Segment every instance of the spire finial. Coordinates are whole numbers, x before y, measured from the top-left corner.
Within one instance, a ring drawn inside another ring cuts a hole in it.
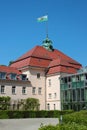
[[[46,49],[50,51],[53,51],[52,41],[48,38],[48,33],[46,38],[42,43],[44,44],[42,46]]]

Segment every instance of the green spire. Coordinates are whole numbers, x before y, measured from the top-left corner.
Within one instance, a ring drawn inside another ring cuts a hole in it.
[[[47,37],[42,43],[43,45],[42,46],[46,49],[50,51],[53,51],[52,41],[48,38],[48,35]]]

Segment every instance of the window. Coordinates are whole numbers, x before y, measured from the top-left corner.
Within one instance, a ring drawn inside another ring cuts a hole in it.
[[[40,86],[38,89],[38,94],[41,95],[41,92],[42,88]]]
[[[51,86],[51,79],[49,79],[49,86]]]
[[[22,94],[26,94],[26,87],[22,87]]]
[[[40,73],[37,73],[37,78],[40,78]]]
[[[47,110],[50,110],[50,104],[48,102],[47,106]]]
[[[5,91],[5,86],[2,85],[1,88],[1,93],[3,94]]]
[[[72,82],[75,82],[76,81],[76,77],[74,75],[72,78]]]
[[[65,83],[67,83],[67,78],[63,79],[65,80]]]
[[[54,98],[58,97],[57,96],[57,93],[54,93]]]
[[[71,82],[71,77],[68,77],[68,82]]]
[[[85,78],[87,81],[87,74],[85,74]]]
[[[12,80],[16,80],[16,74],[12,73],[11,74],[11,78]]]
[[[84,101],[84,89],[81,89],[81,100]]]
[[[81,80],[80,79],[79,75],[76,76],[77,81]]]
[[[52,98],[52,94],[50,92],[49,94],[49,98],[51,99]]]
[[[33,87],[32,90],[32,94],[36,94],[36,87]]]
[[[73,88],[72,93],[73,101],[76,101],[76,90],[74,89]]]
[[[0,79],[6,79],[6,73],[4,72],[0,72]]]
[[[80,101],[80,89],[77,89],[77,101]]]
[[[16,86],[12,86],[12,94],[15,94],[16,92]]]
[[[26,75],[22,74],[22,80],[26,80]]]
[[[54,103],[54,110],[56,110],[56,105]]]

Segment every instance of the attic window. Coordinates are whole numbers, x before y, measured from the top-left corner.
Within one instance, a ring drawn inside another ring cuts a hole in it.
[[[23,74],[22,76],[22,80],[26,80],[26,75]]]
[[[18,74],[12,73],[11,74],[11,78],[12,80],[16,80],[16,75]]]
[[[0,72],[0,79],[6,79],[6,73],[4,72]]]

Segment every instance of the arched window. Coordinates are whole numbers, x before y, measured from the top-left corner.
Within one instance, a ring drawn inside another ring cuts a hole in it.
[[[47,110],[50,110],[50,104],[48,102],[47,106]]]
[[[56,104],[54,104],[54,110],[56,110]]]

